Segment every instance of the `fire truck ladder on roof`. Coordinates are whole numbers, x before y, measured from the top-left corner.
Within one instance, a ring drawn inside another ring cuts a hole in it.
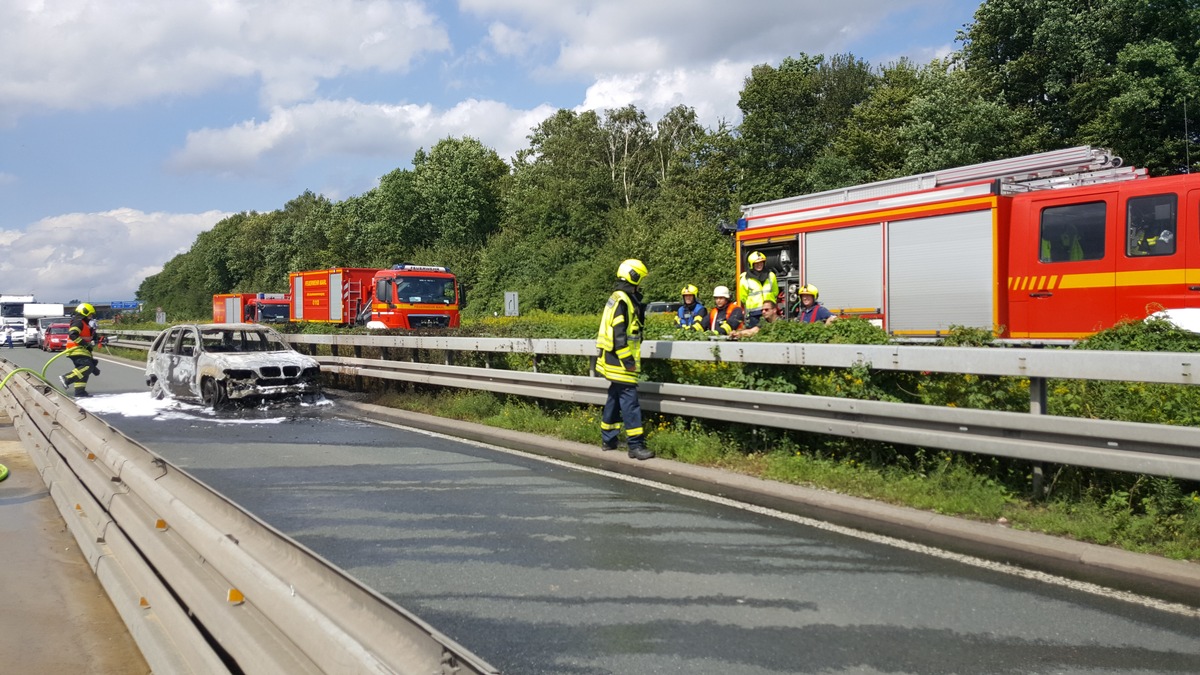
[[[996,180],[1001,194],[1130,180],[1146,177],[1146,170],[1121,166],[1121,160],[1106,149],[1080,146],[1071,148],[943,170],[744,206],[743,218],[769,214],[802,210],[988,180]]]

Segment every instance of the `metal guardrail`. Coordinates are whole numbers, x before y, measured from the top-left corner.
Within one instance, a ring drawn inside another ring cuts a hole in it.
[[[1030,460],[1200,481],[1200,429],[1172,426],[992,411],[648,382],[639,385],[643,407],[665,413]],[[1045,380],[1050,378],[1195,384],[1200,355],[1181,353],[1119,352],[1014,348],[984,348],[893,345],[825,345],[776,343],[646,341],[642,347],[643,358],[677,359],[826,367],[868,366],[880,370],[962,373],[1030,378],[1032,412],[1045,411]],[[399,380],[591,404],[604,404],[607,382],[598,378],[401,361],[337,356],[342,347],[359,351],[364,347],[449,352],[499,352],[592,357],[596,351],[592,340],[563,340],[295,334],[285,336],[293,345],[328,345],[336,355],[316,357],[327,370],[347,375]]]
[[[1200,480],[1200,428],[1031,415],[1024,413],[979,410],[660,383],[640,383],[639,392],[643,408],[671,414],[947,449],[1038,461]],[[474,389],[587,404],[603,405],[609,383],[599,378],[348,357],[317,356],[325,370],[342,374]]]
[[[1144,382],[1192,385],[1200,382],[1200,354],[1151,352],[1121,352],[1057,349],[956,347],[901,345],[849,345],[720,341],[708,342],[654,340],[642,342],[642,358],[845,368],[862,364],[878,370],[957,373],[999,376]],[[518,353],[537,355],[595,356],[595,340],[568,340],[505,338],[469,338],[312,334],[285,334],[288,343],[352,348],[361,347],[447,351]],[[157,333],[153,331],[112,332],[117,338],[109,342],[115,346],[145,349]]]
[[[233,669],[249,673],[496,673],[495,669],[402,608],[364,586],[311,551],[258,520],[199,481],[103,423],[27,373],[12,375],[0,397],[70,528],[154,672],[165,673],[228,673]]]

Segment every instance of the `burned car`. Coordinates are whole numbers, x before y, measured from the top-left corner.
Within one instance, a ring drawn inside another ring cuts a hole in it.
[[[153,397],[160,399],[168,395],[179,399],[199,401],[217,410],[236,404],[257,405],[260,401],[296,398],[309,403],[320,398],[320,366],[315,360],[296,351],[286,343],[276,331],[262,324],[182,324],[166,329],[156,337],[149,351],[145,375]]]

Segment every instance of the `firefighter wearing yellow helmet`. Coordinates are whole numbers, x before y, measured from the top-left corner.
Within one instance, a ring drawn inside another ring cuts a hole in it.
[[[820,322],[827,324],[833,323],[837,319],[829,310],[817,302],[819,291],[816,286],[808,284],[801,287],[797,292],[800,298],[800,313],[798,319],[801,322],[813,323]]]
[[[626,432],[629,457],[640,460],[652,459],[655,455],[646,446],[637,383],[640,372],[640,349],[645,310],[639,285],[648,274],[648,269],[639,259],[626,259],[617,268],[617,281],[604,309],[598,330],[596,372],[610,381],[607,398],[601,417],[602,450],[616,450],[623,421]]]
[[[695,330],[701,330],[700,324],[706,308],[697,300],[698,289],[695,285],[689,284],[683,287],[681,291],[682,305],[677,309],[676,324],[679,328]]]
[[[747,259],[750,268],[741,274],[738,284],[738,300],[745,313],[745,328],[753,328],[761,321],[763,302],[768,301],[778,302],[779,286],[775,273],[765,268],[767,256],[760,251],[753,251]]]
[[[60,377],[60,381],[70,394],[77,398],[91,396],[85,389],[89,378],[93,374],[99,375],[98,362],[93,355],[94,346],[99,342],[99,336],[96,330],[96,312],[94,306],[84,301],[75,308],[68,332],[68,340],[64,354],[75,367],[66,375]]]

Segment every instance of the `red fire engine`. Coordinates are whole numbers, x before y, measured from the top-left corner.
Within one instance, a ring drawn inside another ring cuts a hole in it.
[[[1125,167],[1107,151],[1085,146],[851,187],[742,207],[736,235],[739,276],[751,251],[762,251],[780,280],[787,316],[796,315],[797,289],[806,283],[819,287],[820,301],[836,314],[869,318],[895,336],[938,336],[954,325],[989,328],[1002,338],[1045,340],[1081,338],[1127,319],[1140,320],[1157,311],[1200,308],[1200,175],[1147,178],[1145,170]]]
[[[232,293],[213,295],[213,321],[217,323],[231,322],[276,323],[284,323],[288,322],[290,300],[286,294],[258,293]]]
[[[340,268],[290,273],[289,278],[292,295],[290,320],[351,325],[365,323],[369,329],[405,329],[435,327],[458,327],[460,322],[460,307],[463,302],[461,290],[454,275],[443,267],[413,265],[405,263],[388,269],[364,268]]]

